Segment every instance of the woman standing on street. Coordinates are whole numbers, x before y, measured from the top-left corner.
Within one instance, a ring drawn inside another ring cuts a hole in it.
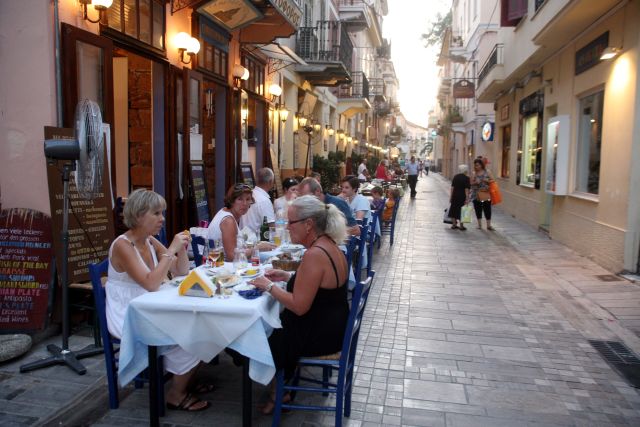
[[[487,230],[494,231],[494,229],[491,224],[491,202],[490,198],[489,185],[493,178],[488,170],[487,171],[483,160],[479,158],[474,160],[474,172],[471,181],[472,196],[474,208],[478,222],[478,229],[482,229],[482,214],[484,213],[487,225]]]
[[[468,176],[468,167],[465,163],[458,166],[458,174],[453,177],[450,194],[450,200],[449,217],[452,218],[452,224],[451,228],[454,229],[466,230],[466,228],[460,220],[461,216],[461,210],[462,206],[467,204],[469,199],[470,185],[471,187],[470,180]]]

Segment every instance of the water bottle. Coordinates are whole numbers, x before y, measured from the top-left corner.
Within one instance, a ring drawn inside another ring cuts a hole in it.
[[[276,235],[280,238],[283,244],[282,240],[285,234],[286,225],[287,225],[286,211],[283,209],[279,209],[276,215],[276,219],[275,226]]]

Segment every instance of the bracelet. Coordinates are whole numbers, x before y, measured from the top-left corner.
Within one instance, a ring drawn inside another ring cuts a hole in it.
[[[271,291],[273,287],[273,282],[271,282],[266,286],[265,290],[266,292],[271,293]]]
[[[160,256],[165,257],[166,257],[170,259],[170,261],[172,261],[176,259],[176,256],[172,254],[166,253],[165,253]]]

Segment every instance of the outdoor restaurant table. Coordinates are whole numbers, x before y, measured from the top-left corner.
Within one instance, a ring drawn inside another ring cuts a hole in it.
[[[240,353],[249,360],[249,367],[243,369],[243,425],[251,425],[251,397],[249,377],[255,381],[267,385],[276,372],[268,341],[272,329],[281,327],[279,318],[280,306],[268,293],[251,300],[245,299],[235,293],[225,298],[218,297],[206,298],[179,296],[177,287],[166,283],[159,291],[146,293],[132,300],[127,310],[121,339],[119,363],[119,377],[123,387],[148,366],[150,376],[155,376],[158,370],[152,368],[156,363],[156,346],[161,356],[168,345],[178,345],[203,361],[209,361],[227,347]],[[158,422],[158,401],[155,397],[156,389],[150,385],[150,423],[155,426]]]

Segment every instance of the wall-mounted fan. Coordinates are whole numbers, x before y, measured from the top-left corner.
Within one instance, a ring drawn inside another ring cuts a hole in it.
[[[44,140],[44,154],[50,162],[61,160],[65,162],[62,167],[63,195],[63,225],[61,233],[62,251],[61,261],[62,315],[62,348],[50,343],[46,349],[52,354],[50,357],[20,366],[20,372],[26,372],[40,368],[58,364],[65,364],[82,376],[87,370],[77,359],[95,355],[103,352],[102,348],[91,345],[77,352],[70,351],[68,343],[69,335],[68,278],[68,250],[69,238],[68,225],[69,203],[69,181],[71,172],[75,171],[75,181],[79,195],[86,199],[94,199],[102,190],[102,176],[104,164],[104,138],[102,130],[102,118],[99,106],[95,102],[88,100],[81,100],[76,107],[75,133],[76,140]]]

